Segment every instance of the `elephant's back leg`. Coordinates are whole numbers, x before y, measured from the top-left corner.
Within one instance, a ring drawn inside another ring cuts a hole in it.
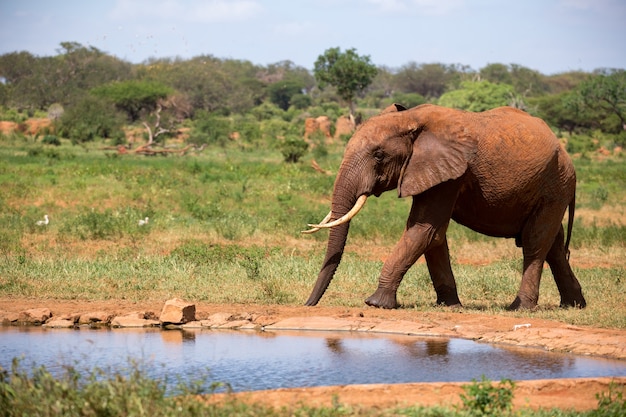
[[[424,253],[429,273],[437,296],[436,305],[457,306],[461,306],[454,276],[451,268],[447,237],[442,244],[433,247]]]
[[[550,204],[544,204],[536,207],[527,220],[522,229],[520,241],[523,253],[523,269],[521,285],[517,296],[509,308],[513,310],[521,308],[531,309],[536,307],[539,296],[539,287],[544,263],[558,233],[562,229],[561,222],[565,208],[557,202]]]
[[[561,307],[576,307],[583,308],[587,305],[583,296],[580,284],[570,266],[564,244],[564,231],[562,225],[547,255],[546,259],[550,267],[560,294],[561,299],[560,304]]]

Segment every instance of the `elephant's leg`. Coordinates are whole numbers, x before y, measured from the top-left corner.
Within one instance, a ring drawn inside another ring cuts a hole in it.
[[[510,310],[523,309],[532,309],[536,307],[539,296],[539,287],[544,264],[548,252],[552,246],[561,224],[563,213],[558,207],[550,206],[545,206],[537,209],[522,230],[521,239],[523,254],[523,271],[521,284],[517,297],[509,307]]]
[[[547,255],[546,259],[550,267],[561,297],[560,307],[576,307],[583,308],[587,305],[583,296],[580,284],[573,272],[567,259],[567,255],[565,251],[564,242],[564,234],[563,227],[561,227]]]
[[[405,274],[421,255],[445,242],[445,236],[457,194],[455,181],[449,181],[414,197],[410,213],[404,233],[383,266],[376,292],[366,299],[366,304],[373,306],[385,308],[397,308],[397,290]],[[434,251],[433,256],[436,260],[438,272],[440,268],[442,252]],[[445,274],[438,273],[437,283],[441,280]],[[440,289],[443,295],[444,288]],[[449,277],[444,281],[449,282]]]
[[[453,273],[451,268],[447,238],[443,243],[430,249],[425,253],[425,257],[428,268],[437,296],[437,305],[443,304],[447,306],[461,306]]]

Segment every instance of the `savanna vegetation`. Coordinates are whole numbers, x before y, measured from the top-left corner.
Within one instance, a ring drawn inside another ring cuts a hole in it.
[[[332,121],[353,111],[356,120],[366,118],[395,101],[410,106],[428,102],[477,111],[501,105],[513,105],[545,119],[564,142],[573,156],[578,175],[577,213],[573,236],[571,261],[588,301],[586,310],[560,309],[558,291],[546,269],[537,311],[509,312],[505,310],[519,287],[521,256],[513,241],[484,237],[453,223],[449,232],[452,260],[465,312],[539,317],[595,327],[626,328],[626,264],[626,163],[620,149],[626,142],[626,70],[614,69],[546,75],[517,65],[491,64],[479,70],[456,65],[410,63],[400,68],[377,67],[351,49],[344,53],[334,47],[321,55],[313,73],[288,61],[262,67],[246,61],[202,56],[191,59],[152,59],[141,64],[130,64],[97,49],[67,42],[54,57],[38,57],[24,51],[0,55],[0,120],[14,123],[0,135],[0,297],[100,300],[110,299],[163,300],[174,296],[202,302],[300,304],[306,300],[322,261],[326,234],[300,235],[308,223],[319,221],[328,211],[334,176],[339,166],[346,137],[331,139],[317,133],[304,140],[304,119],[325,115]],[[402,231],[410,203],[389,193],[371,200],[352,223],[347,252],[337,274],[322,302],[331,305],[360,306],[373,289],[385,256]],[[433,310],[434,294],[425,264],[417,264],[407,275],[398,294],[402,307],[419,311]],[[357,84],[348,84],[331,70],[335,62],[363,76]],[[111,380],[108,389],[91,380],[83,389],[112,392],[119,380]],[[46,119],[45,128],[31,130],[34,119]],[[376,220],[383,215],[397,220],[382,227]],[[160,387],[144,381],[147,390],[160,395]],[[339,410],[325,410],[318,415],[348,415]],[[10,383],[28,379],[15,370]],[[167,400],[173,411],[182,404]],[[48,214],[48,224],[36,224]],[[251,411],[232,409],[243,415]]]

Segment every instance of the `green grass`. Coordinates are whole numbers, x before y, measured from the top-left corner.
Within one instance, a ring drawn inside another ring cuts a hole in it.
[[[205,302],[301,304],[308,297],[323,257],[327,233],[300,235],[307,223],[318,221],[328,212],[334,177],[316,172],[309,166],[310,156],[298,164],[286,164],[277,149],[242,150],[234,147],[207,148],[201,153],[184,156],[146,157],[100,150],[101,143],[75,147],[66,142],[54,147],[27,139],[0,137],[0,297],[101,300],[105,299],[158,300],[174,296]],[[582,158],[576,160],[579,182],[578,199],[584,213],[575,226],[572,244],[574,267],[590,306],[583,311],[558,309],[558,293],[547,269],[542,283],[539,309],[530,313],[534,316],[601,327],[626,328],[626,312],[623,301],[626,267],[615,259],[626,254],[626,223],[621,207],[626,197],[626,163],[619,159],[598,161]],[[363,306],[363,300],[374,291],[384,256],[388,254],[402,232],[410,206],[410,199],[400,199],[391,191],[378,198],[372,198],[352,224],[344,260],[322,301],[325,305]],[[521,254],[511,241],[483,236],[452,222],[448,233],[451,255],[460,295],[467,311],[513,314],[504,310],[517,292],[521,271]],[[435,295],[424,263],[412,267],[399,289],[399,302],[407,309],[432,310]],[[336,172],[341,160],[343,146],[337,143],[316,161],[325,169]],[[43,228],[34,224],[48,213],[51,223]],[[147,226],[137,226],[138,219],[151,218]],[[380,218],[391,219],[383,227]]]
[[[99,150],[99,144],[50,146],[13,136],[0,138],[0,297],[95,300],[124,299],[137,301],[162,300],[175,296],[200,302],[219,303],[303,304],[312,288],[324,254],[327,233],[300,235],[307,223],[320,220],[328,211],[334,178],[309,168],[310,156],[301,164],[285,164],[278,150],[221,148],[207,148],[202,154],[179,157],[144,157]],[[448,233],[452,262],[465,312],[551,319],[579,325],[626,329],[626,265],[626,228],[623,207],[626,197],[626,166],[623,160],[596,161],[584,158],[575,161],[579,177],[578,202],[583,214],[576,224],[572,244],[573,265],[589,304],[585,310],[559,308],[559,296],[548,269],[544,274],[537,311],[509,312],[505,309],[517,293],[521,272],[521,254],[512,241],[485,237],[452,222]],[[166,396],[163,382],[150,381],[137,372],[107,377],[98,370],[84,381],[72,370],[57,380],[44,369],[26,371],[18,368],[0,372],[2,391],[0,409],[35,415],[146,415],[313,415],[326,416],[369,415],[446,416],[467,415],[468,410],[413,408],[386,410],[362,410],[340,405],[340,398],[335,407],[280,410],[234,403],[208,405],[192,397],[194,386],[180,392],[186,398]],[[336,275],[321,303],[325,305],[358,307],[375,289],[383,258],[401,235],[411,202],[391,192],[369,202],[352,224],[346,253]],[[434,311],[435,296],[425,264],[419,262],[408,272],[397,296],[403,308],[418,311]],[[323,168],[336,173],[341,160],[342,146],[329,146],[327,154],[315,156]],[[583,415],[560,410],[540,412],[522,411],[519,415]],[[51,223],[43,228],[34,223],[48,213]],[[602,411],[624,402],[610,400]],[[147,226],[136,224],[143,217],[151,218]],[[380,218],[391,218],[391,222],[381,226]]]

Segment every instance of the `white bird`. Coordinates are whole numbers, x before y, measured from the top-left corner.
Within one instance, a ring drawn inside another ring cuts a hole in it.
[[[149,220],[149,217],[145,217],[145,219],[141,219],[138,221],[138,225],[140,226],[144,226],[144,225],[148,224]]]
[[[40,220],[36,222],[36,225],[40,226],[44,226],[49,224],[49,219],[47,214],[45,215],[44,216],[44,220]]]

